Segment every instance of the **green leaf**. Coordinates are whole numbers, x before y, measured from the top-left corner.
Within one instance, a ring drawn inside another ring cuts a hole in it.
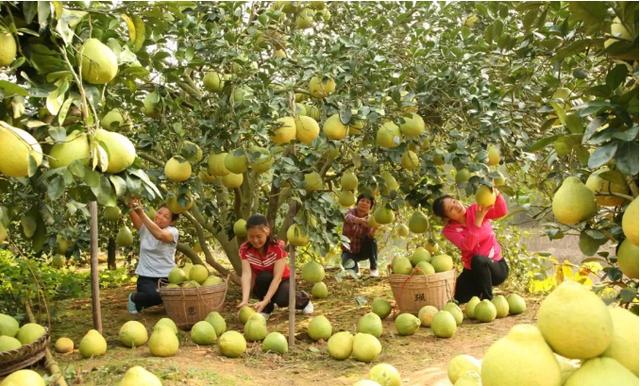
[[[50,126],[48,129],[48,133],[51,137],[56,143],[64,142],[66,138],[66,131],[64,127],[60,127]]]
[[[527,148],[527,151],[534,152],[542,149],[548,145],[552,143],[562,135],[555,135],[553,136],[544,138],[537,141],[531,145]]]
[[[28,91],[22,87],[18,85],[8,81],[4,80],[0,80],[0,89],[4,95],[5,99],[11,97],[15,95],[23,96],[23,97],[28,95]]]
[[[638,174],[639,154],[638,148],[638,144],[637,139],[636,141],[628,142],[619,145],[618,149],[615,156],[616,164],[617,169],[621,171],[624,174],[633,176]]]
[[[47,194],[51,200],[57,200],[64,192],[65,185],[64,180],[60,175],[56,175],[56,176],[47,182]]]
[[[582,120],[578,115],[574,113],[571,113],[566,115],[565,120],[565,125],[570,132],[574,134],[581,134],[583,133],[585,129]]]
[[[70,97],[65,100],[65,101],[62,105],[59,111],[57,119],[58,119],[58,124],[62,126],[63,126],[64,122],[66,118],[71,105],[75,99],[76,98]]]
[[[65,43],[65,45],[69,45],[73,42],[74,30],[77,25],[87,14],[87,12],[83,11],[72,10],[64,8],[57,22],[56,30],[60,35]]]
[[[90,187],[97,200],[100,205],[107,206],[117,206],[117,201],[112,186],[109,181],[108,178],[102,175],[99,181],[99,185],[95,187]]]
[[[597,148],[589,158],[588,163],[588,167],[592,169],[596,169],[610,161],[612,159],[618,148],[618,143],[609,143],[601,147]],[[637,148],[636,150],[636,156],[637,154]]]
[[[50,15],[51,11],[51,7],[50,2],[46,1],[38,1],[37,13],[38,15],[38,21],[40,29],[43,30],[45,29],[48,23],[48,19]]]
[[[606,20],[608,19],[608,8],[606,2],[576,1],[568,2],[569,6],[569,10],[574,18],[583,21],[588,32],[594,32],[602,28],[601,24],[606,24]]]
[[[606,79],[606,83],[608,87],[612,90],[614,90],[620,86],[624,81],[628,74],[627,66],[622,64],[618,64],[612,69],[607,73]]]
[[[595,240],[587,234],[584,230],[580,235],[579,240],[579,247],[582,253],[587,256],[593,256],[598,251],[600,244],[599,242]]]
[[[110,181],[113,185],[117,197],[121,197],[126,191],[127,190],[126,181],[121,177],[116,175],[112,175],[108,177]]]

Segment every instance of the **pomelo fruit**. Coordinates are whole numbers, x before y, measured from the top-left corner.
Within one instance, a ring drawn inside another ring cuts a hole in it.
[[[288,229],[286,234],[287,240],[291,245],[296,246],[306,246],[309,242],[309,238],[306,234],[301,227],[296,224],[292,224]]]
[[[451,257],[444,254],[433,256],[430,262],[433,267],[437,273],[442,272],[450,271],[453,267],[453,261]]]
[[[168,276],[168,279],[169,283],[175,284],[179,284],[187,280],[187,276],[183,270],[184,269],[182,269],[178,267],[174,267],[170,272]]]
[[[465,354],[461,354],[456,356],[449,361],[447,371],[448,377],[451,383],[455,384],[461,376],[470,371],[480,374],[481,365],[480,361],[476,358],[470,355]]]
[[[339,360],[343,360],[347,358],[351,355],[353,344],[354,336],[350,332],[346,331],[342,331],[336,333],[331,336],[327,342],[327,349],[330,356],[335,359]]]
[[[119,331],[119,340],[124,346],[131,347],[137,347],[143,345],[147,342],[148,338],[148,333],[145,326],[141,322],[132,320],[124,323],[121,327]]]
[[[232,358],[240,357],[246,350],[247,343],[243,335],[236,331],[231,330],[225,332],[219,337],[218,342],[219,347],[220,351],[224,356]]]
[[[638,246],[634,244],[627,238],[621,243],[616,253],[618,265],[621,271],[627,276],[634,279],[638,279],[639,275],[639,251]]]
[[[400,145],[401,142],[400,131],[399,127],[391,121],[386,121],[378,130],[376,134],[376,144],[383,148],[394,148]]]
[[[383,205],[379,205],[375,210],[373,214],[374,214],[374,218],[377,223],[383,225],[388,224],[394,221],[395,217],[393,211],[389,208]]]
[[[482,386],[482,383],[480,373],[475,371],[468,371],[458,378],[457,382],[453,385],[456,386]]]
[[[439,338],[450,338],[455,334],[458,327],[456,320],[450,312],[446,311],[438,311],[431,320],[431,329],[435,335]]]
[[[415,267],[416,269],[414,270],[418,273],[421,273],[425,275],[430,275],[435,273],[435,268],[428,262],[424,261],[420,261]]]
[[[340,140],[344,139],[347,135],[348,131],[348,126],[347,126],[341,122],[339,114],[334,114],[325,120],[322,130],[326,137],[332,140]]]
[[[546,343],[540,332],[535,325],[520,324],[512,327],[508,334],[491,345],[485,353],[481,368],[482,386],[511,386],[534,385],[553,385],[560,386],[561,377],[559,366],[552,351]]]
[[[70,338],[66,337],[61,337],[56,340],[54,347],[55,347],[55,351],[59,353],[68,353],[73,351],[74,349],[74,343]]]
[[[401,165],[404,170],[414,170],[419,168],[420,164],[420,160],[415,152],[414,152],[410,150],[406,150],[403,154],[401,158]]]
[[[597,207],[594,193],[589,189],[576,177],[571,176],[565,179],[558,190],[554,194],[552,202],[552,210],[555,217],[558,222],[567,225],[574,225],[590,218],[596,213]]]
[[[464,315],[462,311],[458,305],[452,302],[447,302],[443,308],[443,310],[451,313],[455,320],[457,326],[461,325],[463,321],[464,317]]]
[[[478,188],[475,195],[475,200],[478,205],[482,207],[489,207],[494,205],[496,200],[496,195],[490,187],[481,184]]]
[[[233,228],[235,237],[243,238],[246,237],[247,232],[246,227],[246,220],[242,219],[240,219],[235,222]]]
[[[132,165],[136,157],[136,149],[132,142],[125,136],[119,133],[114,132],[102,129],[98,129],[94,134],[94,138],[102,147],[106,152],[109,161],[106,170],[101,170],[104,172],[115,174],[123,171]]]
[[[104,337],[95,329],[90,329],[81,340],[79,346],[79,351],[83,358],[87,358],[95,356],[100,356],[105,354],[107,350],[107,343]]]
[[[392,272],[395,274],[407,275],[410,274],[413,268],[409,259],[405,257],[401,256],[396,256],[392,261]]]
[[[126,371],[122,379],[116,386],[162,386],[162,383],[158,377],[154,374],[144,368],[140,366],[133,366]]]
[[[513,315],[515,315],[523,313],[526,309],[526,304],[525,300],[519,295],[514,293],[507,296],[507,301],[509,305],[509,313]]]
[[[420,115],[413,113],[402,117],[401,118],[401,123],[399,127],[403,135],[407,137],[413,138],[418,136],[424,132],[425,128],[425,123],[423,119]]]
[[[220,313],[216,311],[212,311],[206,316],[205,321],[206,321],[211,324],[214,328],[217,336],[219,336],[226,331],[226,327],[227,328],[225,319],[222,317]]]
[[[369,312],[358,319],[356,331],[362,333],[367,333],[372,335],[376,337],[380,337],[383,331],[383,327],[381,318],[377,314],[373,312]]]
[[[116,206],[106,206],[104,209],[103,214],[104,218],[108,221],[116,222],[120,220],[122,217],[122,212],[120,208]]]
[[[593,358],[584,362],[581,367],[570,376],[563,386],[600,386],[604,385],[627,386],[638,386],[638,379],[637,375],[633,373],[617,361],[608,357]]]
[[[12,350],[20,348],[22,344],[19,340],[13,337],[2,335],[0,335],[0,352],[3,352]]]
[[[209,272],[206,266],[199,264],[194,264],[190,270],[189,275],[189,279],[197,282],[201,284],[206,280],[209,275]]]
[[[133,235],[131,231],[128,226],[124,225],[122,225],[119,229],[119,230],[116,236],[116,245],[120,247],[128,247],[132,245],[133,243]]]
[[[388,301],[383,298],[378,297],[373,300],[371,304],[371,311],[376,314],[382,319],[384,319],[390,314],[392,309],[391,305]]]
[[[324,189],[324,184],[322,178],[318,172],[312,172],[304,174],[304,189],[309,192],[314,191],[318,191]]]
[[[467,182],[471,176],[471,173],[465,168],[457,170],[455,177],[455,180],[456,184],[463,184]]]
[[[622,226],[624,234],[631,242],[637,246],[639,241],[638,231],[639,211],[638,200],[637,196],[627,207],[623,215],[622,222]]]
[[[427,230],[429,226],[429,222],[427,216],[425,216],[423,212],[419,210],[415,210],[410,218],[408,225],[411,232],[416,233],[423,233]]]
[[[224,159],[224,167],[231,173],[237,174],[241,174],[248,170],[248,159],[246,153],[241,149],[237,149],[227,153]]]
[[[221,181],[224,186],[230,189],[238,188],[242,185],[244,181],[244,177],[243,174],[240,174],[230,173],[226,175],[221,177]]]
[[[309,145],[318,137],[320,129],[317,121],[310,117],[302,115],[295,118],[296,137],[300,142],[304,144]]]
[[[224,282],[223,279],[215,275],[209,275],[201,285],[202,287],[218,285]]]
[[[238,313],[239,319],[242,324],[245,324],[252,315],[256,313],[255,309],[254,308],[247,305],[245,305],[240,309]]]
[[[360,333],[356,333],[353,339],[352,357],[358,361],[365,362],[370,362],[376,359],[382,350],[382,346],[379,340],[375,336],[368,334]]]
[[[396,235],[399,237],[403,238],[409,236],[410,232],[410,230],[408,226],[404,224],[400,224],[396,226],[395,231]]]
[[[341,185],[341,188],[344,190],[354,191],[357,189],[358,185],[358,180],[357,176],[352,172],[354,171],[346,171],[342,176],[340,181]]]
[[[487,148],[487,164],[490,166],[494,166],[499,164],[500,160],[500,150],[497,145],[490,144]]]
[[[426,305],[422,307],[421,308],[418,313],[418,317],[421,321],[421,325],[426,327],[430,327],[434,316],[435,316],[435,314],[439,312],[437,308],[434,306],[430,305]]]
[[[638,343],[639,335],[639,319],[637,315],[627,310],[620,307],[608,307],[613,323],[613,337],[611,343],[601,356],[609,357],[614,359],[631,371],[637,376],[638,374],[639,347]]]
[[[0,173],[10,177],[27,177],[30,173],[30,159],[34,161],[36,167],[42,163],[43,153],[42,149],[36,139],[27,132],[21,129],[12,126],[4,122],[0,121],[0,152],[3,156],[0,160]]]
[[[335,91],[336,86],[336,82],[332,78],[328,77],[315,76],[310,79],[308,87],[311,95],[317,98],[323,98],[331,94]]]
[[[321,299],[327,298],[329,294],[328,288],[324,282],[318,282],[313,285],[313,286],[311,290],[311,293],[314,298]]]
[[[46,384],[42,376],[36,372],[32,370],[27,369],[23,369],[10,373],[0,384],[0,386],[45,386]]]
[[[32,343],[36,341],[41,337],[46,334],[46,329],[42,326],[36,323],[26,323],[21,327],[17,333],[16,338],[24,345]]]
[[[114,52],[106,45],[94,38],[91,38],[86,40],[79,50],[81,60],[82,72],[82,79],[93,84],[105,84],[114,79],[118,71],[118,60]]]
[[[419,318],[412,314],[408,313],[402,313],[397,316],[394,322],[397,331],[399,335],[404,336],[412,335],[420,328],[421,322]]]
[[[165,317],[166,318],[161,318],[154,326],[153,330],[155,330],[162,327],[166,327],[168,328],[176,334],[178,333],[178,329],[175,323],[172,319]]]
[[[417,247],[409,258],[413,266],[415,266],[421,261],[430,262],[431,260],[431,254],[426,249],[422,247]]]
[[[55,144],[51,149],[49,153],[49,167],[54,168],[65,167],[77,160],[81,160],[83,164],[88,164],[90,149],[87,134],[79,131],[74,131],[67,136],[63,142]]]
[[[337,192],[339,204],[343,207],[349,207],[353,206],[356,202],[357,199],[353,191],[347,190],[342,190],[338,192]]]
[[[217,92],[223,91],[224,84],[224,80],[222,74],[214,71],[210,71],[205,74],[203,78],[203,82],[205,87],[208,91]]]
[[[496,319],[497,314],[497,310],[495,306],[491,301],[487,299],[483,299],[483,300],[479,302],[476,306],[474,310],[474,315],[475,319],[481,322],[490,322]]]
[[[288,344],[287,340],[283,334],[279,332],[271,332],[265,337],[262,343],[261,348],[263,352],[272,352],[280,354],[288,353]]]
[[[210,154],[207,160],[207,168],[208,174],[215,176],[221,177],[226,175],[230,173],[228,169],[224,165],[224,161],[228,153],[224,152],[222,153]]]
[[[570,281],[565,281],[558,286],[543,300],[537,313],[537,325],[548,344],[557,353],[565,357],[573,359],[587,359],[601,355],[610,345],[613,335],[613,325],[610,313],[602,300],[594,293],[578,283]]]
[[[215,328],[207,321],[199,321],[193,325],[190,331],[190,336],[192,341],[199,345],[211,345],[215,343],[217,339]]]
[[[322,339],[326,340],[330,338],[332,334],[332,326],[329,320],[323,315],[319,315],[311,319],[307,328],[307,332],[310,337],[315,341]]]
[[[125,121],[123,116],[119,109],[112,109],[103,116],[100,122],[102,128],[108,130],[119,127],[123,125]]]
[[[369,379],[373,380],[382,386],[401,386],[401,378],[400,374],[396,368],[390,364],[386,363],[379,363],[371,368],[369,371]]]
[[[192,173],[192,168],[190,163],[186,160],[181,157],[172,157],[165,163],[164,168],[164,174],[166,178],[170,181],[178,182],[182,182],[188,180]]]
[[[271,140],[277,145],[282,145],[288,143],[292,140],[296,138],[296,123],[294,117],[283,117],[276,120],[276,128],[271,136]]]
[[[0,335],[4,335],[14,337],[18,332],[20,328],[19,324],[17,320],[11,316],[6,314],[0,313]]]
[[[501,318],[505,317],[509,315],[509,304],[506,298],[502,295],[497,295],[491,300],[494,305],[496,309],[496,316],[497,318]]]
[[[0,35],[0,66],[7,66],[11,64],[15,60],[17,52],[17,47],[16,42],[12,34],[8,32],[2,32]]]
[[[179,349],[179,340],[175,332],[168,326],[158,326],[156,325],[148,341],[148,347],[152,356],[165,357],[175,356]]]
[[[585,186],[595,193],[597,203],[602,206],[618,206],[622,205],[627,201],[623,198],[612,195],[611,193],[618,193],[628,195],[629,191],[624,175],[617,170],[609,170],[606,166],[593,172],[588,178],[585,184]]]
[[[262,314],[258,313],[254,313],[248,319],[244,326],[244,335],[246,340],[251,342],[263,340],[266,336],[268,332],[267,329],[266,319]]]
[[[475,319],[475,308],[480,302],[480,300],[478,296],[474,296],[466,303],[464,311],[467,318],[471,319]]]

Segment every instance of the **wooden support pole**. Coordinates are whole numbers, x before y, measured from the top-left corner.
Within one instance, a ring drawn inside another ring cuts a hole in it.
[[[88,204],[90,215],[90,242],[91,264],[91,277],[92,299],[92,304],[93,324],[95,329],[102,334],[103,332],[102,326],[101,311],[100,298],[98,260],[98,210],[96,201],[92,201]]]
[[[290,272],[289,283],[289,331],[288,343],[290,348],[294,346],[295,340],[295,313],[296,309],[295,305],[296,297],[296,276],[295,257],[296,247],[289,245],[289,268]]]

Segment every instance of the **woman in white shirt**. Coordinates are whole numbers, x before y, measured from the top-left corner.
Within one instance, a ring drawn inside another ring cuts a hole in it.
[[[153,220],[146,215],[138,198],[134,198],[129,202],[130,212],[130,217],[135,228],[139,231],[140,241],[139,261],[135,272],[138,276],[137,283],[137,291],[129,294],[128,301],[128,311],[133,314],[139,313],[142,309],[156,305],[162,304],[162,300],[157,290],[158,280],[167,278],[169,273],[175,266],[175,256],[179,234],[178,230],[173,225],[179,214],[173,214],[168,207],[163,206],[158,209]]]

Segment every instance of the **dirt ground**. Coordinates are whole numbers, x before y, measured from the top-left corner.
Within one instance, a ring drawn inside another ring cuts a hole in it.
[[[128,320],[140,320],[150,330],[155,322],[166,315],[163,307],[156,307],[134,316],[126,312],[126,296],[133,287],[102,291],[103,330],[109,346],[106,356],[83,360],[77,350],[67,355],[55,354],[69,384],[78,385],[115,385],[129,366],[141,365],[161,377],[164,385],[306,385],[320,382],[333,385],[349,385],[364,377],[375,363],[385,362],[393,365],[400,371],[404,385],[450,385],[446,376],[447,363],[453,356],[464,353],[482,357],[484,351],[515,324],[533,322],[539,299],[527,298],[528,308],[524,314],[502,318],[486,324],[465,320],[451,339],[437,339],[428,328],[422,327],[415,335],[406,337],[396,335],[392,317],[383,320],[384,330],[381,340],[383,351],[374,363],[363,363],[350,359],[339,361],[330,358],[326,351],[326,342],[312,342],[305,333],[310,316],[297,315],[297,343],[286,355],[263,354],[258,343],[250,344],[245,357],[231,360],[220,355],[216,346],[208,347],[198,346],[191,342],[188,332],[181,331],[179,335],[181,344],[179,354],[169,358],[157,358],[150,355],[146,346],[133,349],[122,347],[117,340],[119,327]],[[332,278],[324,279],[330,290],[329,299],[315,301],[315,315],[324,314],[332,322],[334,331],[347,330],[354,332],[358,318],[370,310],[369,301],[380,295],[392,301],[393,297],[387,278],[350,280],[337,282]],[[61,336],[71,337],[77,345],[86,331],[92,327],[90,299],[77,299],[57,303],[54,308],[53,331],[52,341]],[[239,295],[238,286],[231,286],[222,313],[230,329],[243,331],[235,310]],[[278,308],[268,322],[268,331],[280,331],[286,336],[288,332],[288,310]],[[363,299],[368,303],[361,306]]]

